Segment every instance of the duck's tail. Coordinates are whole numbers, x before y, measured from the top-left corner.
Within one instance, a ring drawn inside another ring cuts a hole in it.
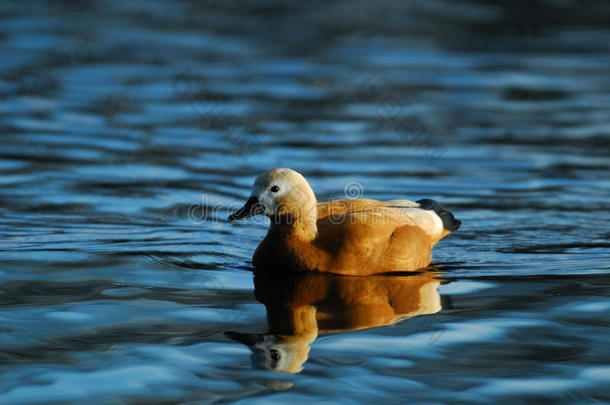
[[[453,214],[448,210],[443,207],[440,203],[434,200],[430,199],[423,199],[416,201],[421,209],[430,210],[434,211],[441,219],[445,230],[452,232],[458,229],[461,225],[461,221],[455,218]]]

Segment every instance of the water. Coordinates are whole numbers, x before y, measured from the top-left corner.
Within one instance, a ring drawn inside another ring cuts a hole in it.
[[[199,4],[175,1],[109,2],[4,2],[0,19],[0,403],[252,403],[405,403],[586,403],[610,401],[610,354],[608,350],[610,298],[609,191],[610,87],[610,9],[605,2],[529,2],[522,4],[447,1],[394,3],[358,2]],[[293,167],[308,177],[320,200],[360,194],[373,199],[434,198],[443,201],[463,222],[462,228],[434,248],[435,271],[416,275],[356,279],[313,275],[292,278],[253,276],[249,260],[267,225],[257,220],[231,225],[225,219],[231,208],[244,202],[256,173],[275,167]]]

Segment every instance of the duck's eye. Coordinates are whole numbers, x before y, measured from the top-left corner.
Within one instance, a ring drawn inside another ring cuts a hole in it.
[[[278,192],[279,191],[279,187],[276,185],[275,185],[271,187],[270,191],[274,193]]]
[[[270,351],[271,365],[274,368],[276,368],[281,358],[281,356],[279,352],[277,350],[273,349]]]

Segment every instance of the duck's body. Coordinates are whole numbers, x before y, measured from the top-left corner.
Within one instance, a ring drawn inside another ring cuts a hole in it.
[[[262,269],[279,269],[289,271],[314,271],[354,275],[364,275],[396,271],[419,270],[429,265],[432,247],[442,238],[459,227],[460,223],[447,211],[431,200],[410,201],[396,200],[385,202],[367,199],[336,200],[322,203],[317,203],[309,185],[301,175],[291,169],[275,169],[260,176],[256,180],[252,196],[246,205],[231,218],[241,218],[260,213],[268,215],[272,220],[269,231],[254,253],[253,266]]]
[[[317,204],[316,238],[310,240],[302,236],[297,225],[272,223],[268,233],[256,250],[253,259],[253,265],[257,268],[273,268],[332,272],[339,274],[356,274],[360,275],[401,270],[412,270],[426,267],[430,262],[432,245],[441,237],[429,234],[409,217],[407,209],[389,207],[380,201],[357,199],[353,200],[341,200]]]

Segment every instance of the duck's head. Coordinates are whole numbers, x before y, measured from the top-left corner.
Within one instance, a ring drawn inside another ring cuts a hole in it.
[[[279,219],[288,218],[292,221],[303,218],[315,217],[316,200],[315,195],[307,181],[300,173],[288,168],[278,168],[260,174],[255,180],[250,197],[244,206],[229,216],[228,220],[241,219],[260,214]]]

